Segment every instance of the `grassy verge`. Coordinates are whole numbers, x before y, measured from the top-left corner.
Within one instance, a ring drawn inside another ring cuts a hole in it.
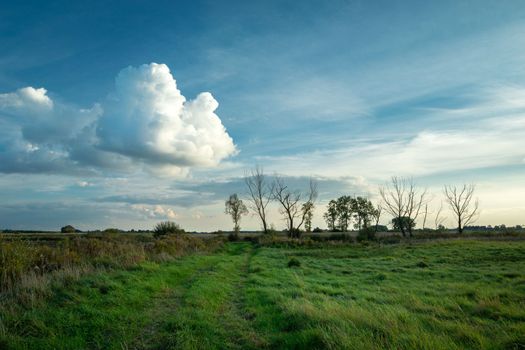
[[[144,262],[128,270],[98,272],[63,285],[56,285],[47,299],[35,305],[12,305],[0,314],[0,348],[13,349],[246,349],[266,348],[303,349],[311,348],[346,349],[523,349],[525,344],[525,242],[499,242],[467,240],[398,245],[357,245],[313,247],[270,247],[241,243],[230,243],[215,253],[188,256],[169,262]],[[287,267],[293,257],[297,263]]]

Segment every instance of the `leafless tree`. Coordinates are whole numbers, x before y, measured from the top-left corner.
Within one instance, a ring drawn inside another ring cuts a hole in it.
[[[475,185],[469,185],[465,184],[461,187],[451,186],[445,186],[444,189],[445,198],[449,206],[452,210],[456,218],[459,233],[463,232],[464,227],[474,222],[479,217],[479,203],[478,198],[474,199],[473,196],[475,189]]]
[[[438,230],[442,225],[446,219],[446,217],[441,216],[443,208],[443,202],[440,202],[440,206],[436,214],[434,221],[435,225],[435,229]]]
[[[418,190],[412,178],[397,177],[393,176],[391,180],[390,184],[380,187],[379,192],[385,206],[385,210],[395,218],[400,224],[400,229],[403,236],[412,236],[412,222],[415,222],[420,213],[422,208],[427,202],[427,190]],[[408,223],[405,225],[401,223]]]
[[[276,176],[274,181],[273,192],[273,197],[280,205],[279,211],[285,218],[287,224],[287,228],[289,236],[295,238],[299,238],[300,234],[300,229],[308,215],[308,211],[301,210],[304,205],[313,205],[317,197],[317,184],[314,180],[310,179],[309,190],[307,194],[297,190],[293,191],[288,188],[282,177]],[[307,197],[303,204],[300,199]]]
[[[423,221],[422,226],[423,231],[425,228],[426,223],[428,215],[433,213],[429,213],[428,208],[428,203],[426,203],[424,209]]]
[[[249,195],[249,206],[252,211],[257,214],[262,224],[263,232],[268,233],[267,212],[267,207],[272,198],[273,188],[273,183],[268,181],[264,174],[262,167],[256,166],[255,169],[245,173],[245,182],[247,186]]]

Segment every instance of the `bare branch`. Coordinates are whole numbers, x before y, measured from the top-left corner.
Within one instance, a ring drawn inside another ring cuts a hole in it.
[[[264,174],[262,167],[257,166],[249,172],[246,170],[244,179],[248,189],[249,199],[249,207],[258,216],[261,221],[264,233],[267,233],[268,229],[267,218],[267,207],[272,198],[273,184],[268,182]]]
[[[443,202],[440,202],[440,206],[436,214],[434,221],[435,225],[435,228],[437,231],[446,219],[446,217],[442,217],[441,215],[443,208]]]
[[[308,211],[303,210],[305,204],[313,206],[318,194],[317,189],[317,183],[311,179],[309,191],[307,194],[307,199],[304,204],[301,204],[301,199],[306,195],[298,191],[290,191],[282,178],[276,175],[274,182],[273,191],[273,199],[277,201],[280,205],[279,211],[286,219],[288,232],[291,237],[299,237],[299,230],[307,217]],[[297,226],[294,223],[300,220]]]
[[[404,237],[407,231],[409,236],[412,236],[412,227],[420,213],[423,206],[427,204],[427,190],[418,191],[412,178],[400,178],[393,176],[391,180],[390,184],[380,187],[379,192],[385,206],[385,210],[395,218],[399,224],[401,231]],[[407,224],[400,224],[405,222]]]
[[[474,199],[473,196],[475,189],[475,185],[469,185],[465,184],[460,188],[453,186],[444,186],[444,192],[445,198],[455,217],[458,225],[458,232],[462,233],[465,226],[467,226],[475,221],[479,216],[479,203],[478,198]]]

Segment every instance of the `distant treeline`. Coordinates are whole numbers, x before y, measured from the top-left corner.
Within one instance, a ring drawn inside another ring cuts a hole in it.
[[[525,228],[521,225],[511,226],[507,226],[503,224],[502,225],[490,226],[492,225],[484,226],[468,226],[464,227],[464,230],[469,231],[520,231],[525,230]]]

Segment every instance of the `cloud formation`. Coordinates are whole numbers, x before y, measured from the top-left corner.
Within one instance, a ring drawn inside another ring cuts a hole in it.
[[[47,94],[46,89],[27,87],[11,93],[0,94],[0,172],[9,173],[45,173],[49,172],[70,173],[81,170],[74,166],[74,160],[70,158],[70,152],[75,146],[83,129],[95,121],[101,111],[100,107],[96,105],[90,109],[80,109],[67,105],[55,103]]]
[[[166,65],[153,63],[137,67],[129,67],[121,71],[116,79],[115,90],[104,103],[95,105],[88,109],[82,109],[69,104],[53,101],[44,88],[26,87],[10,93],[0,94],[0,172],[9,173],[25,172],[30,173],[52,172],[62,173],[97,172],[111,170],[129,171],[140,166],[157,173],[183,175],[192,167],[207,167],[216,166],[222,160],[236,153],[236,148],[220,119],[215,113],[218,103],[209,92],[200,93],[194,100],[187,101],[177,88],[175,80]]]
[[[177,213],[171,208],[164,207],[160,205],[153,206],[140,204],[131,204],[131,209],[135,212],[141,215],[146,219],[164,219],[173,220],[178,217]]]
[[[166,65],[153,63],[137,67],[129,67],[121,71],[117,78],[115,95],[111,97],[105,107],[105,112],[98,121],[97,134],[102,149],[132,158],[141,159],[148,163],[178,167],[199,166],[213,166],[236,151],[233,141],[226,131],[219,118],[214,112],[218,108],[218,103],[209,92],[199,94],[195,100],[187,101],[177,88],[176,83]]]
[[[477,100],[463,107],[446,109],[429,109],[421,111],[422,119],[428,122],[424,129],[409,130],[405,128],[397,130],[398,134],[391,134],[384,130],[386,137],[379,136],[337,148],[289,156],[259,157],[260,161],[266,163],[291,175],[305,174],[311,169],[316,169],[317,174],[330,177],[351,174],[375,180],[384,180],[393,175],[420,176],[457,171],[524,164],[525,157],[525,87],[503,86],[480,92]]]

